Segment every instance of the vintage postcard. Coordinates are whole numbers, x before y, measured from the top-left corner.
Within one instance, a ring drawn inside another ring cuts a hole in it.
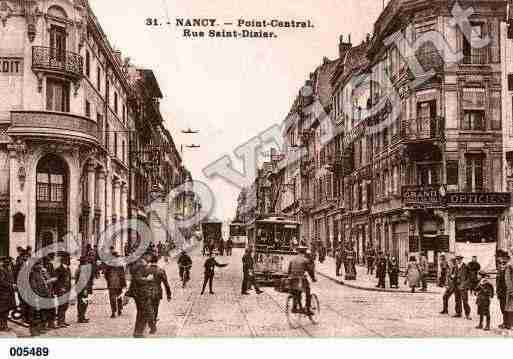
[[[0,0],[0,340],[72,338],[136,338],[137,343],[152,338],[501,338],[513,336],[513,224],[512,220],[513,156],[513,0],[339,0],[252,1],[248,0]],[[48,346],[31,347],[10,345],[9,357],[51,357]]]

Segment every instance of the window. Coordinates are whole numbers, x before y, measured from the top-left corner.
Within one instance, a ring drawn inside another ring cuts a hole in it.
[[[126,107],[123,103],[122,110],[122,120],[124,124],[126,120]]]
[[[64,28],[56,25],[51,25],[50,32],[50,42],[49,40],[50,48],[50,56],[51,60],[59,62],[64,62],[66,57],[66,32]]]
[[[90,70],[91,60],[89,51],[86,50],[85,63],[85,68],[86,76],[89,77],[90,77]]]
[[[25,217],[22,213],[18,213],[13,216],[13,232],[17,233],[21,233],[25,232]]]
[[[101,66],[97,66],[97,90],[101,92],[101,81],[102,71],[100,67]]]
[[[439,176],[438,169],[435,165],[429,164],[427,165],[419,165],[418,168],[418,185],[422,186],[426,186],[436,184],[440,183],[439,182]]]
[[[37,201],[44,202],[62,203],[64,206],[65,198],[64,192],[65,188],[65,169],[61,160],[53,156],[49,156],[40,162],[37,167],[36,183],[37,181],[36,190]]]
[[[109,105],[110,101],[110,83],[107,79],[106,84],[106,101]]]
[[[466,37],[466,36],[462,34],[463,40],[463,64],[487,64],[487,58],[486,56],[488,47],[482,48],[482,49],[474,47],[472,45]],[[483,35],[483,24],[473,23],[471,25],[472,29],[471,40],[472,42],[476,41],[480,41]]]
[[[47,110],[54,111],[69,112],[69,90],[69,83],[59,80],[48,78],[47,81],[47,88],[46,92],[47,102]]]
[[[122,160],[125,164],[126,161],[124,160],[126,159],[125,156],[126,158],[125,153],[125,143],[126,142],[122,141]]]
[[[114,111],[117,116],[118,113],[118,96],[117,92],[114,92]]]
[[[110,127],[108,121],[106,124],[105,143],[105,145],[108,151],[110,150]]]
[[[118,133],[114,133],[114,156],[117,157],[118,155]]]
[[[450,160],[452,161],[447,161],[446,167],[447,173],[447,185],[458,185],[459,177],[459,162],[456,160]]]
[[[478,192],[483,191],[483,165],[484,159],[482,155],[467,155],[466,158],[466,183],[467,191],[472,192]]]
[[[91,117],[91,105],[89,101],[87,99],[85,102],[85,116],[89,118]]]
[[[464,126],[462,126],[464,130],[484,130],[485,126],[484,127],[485,119],[485,112],[482,110],[465,110],[464,112],[463,125]]]

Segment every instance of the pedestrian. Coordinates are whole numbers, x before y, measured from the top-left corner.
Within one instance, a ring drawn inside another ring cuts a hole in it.
[[[90,262],[90,256],[82,256],[79,260],[79,266],[75,273],[75,281],[76,285],[84,285],[76,289],[78,290],[77,297],[77,319],[78,323],[89,323],[89,320],[86,316],[87,311],[90,297],[93,293],[93,279],[94,275],[92,265]],[[82,276],[85,278],[82,278],[83,283],[80,283],[81,277]]]
[[[233,242],[234,241],[230,238],[229,238],[226,243],[226,255],[228,256],[232,256]]]
[[[505,266],[504,272],[504,277],[506,288],[506,301],[504,310],[506,318],[507,318],[506,329],[511,329],[513,325],[513,262],[510,255],[507,263]]]
[[[158,316],[160,303],[163,298],[163,294],[162,285],[163,285],[165,289],[168,302],[172,301],[171,300],[171,291],[167,276],[166,271],[158,266],[158,257],[155,255],[153,255],[150,261],[149,273],[153,276],[153,280],[150,282],[151,286],[151,295],[150,293],[152,307],[154,316],[153,325],[150,330],[150,334],[155,334],[157,329],[156,324],[158,320]]]
[[[9,257],[1,257],[0,260],[0,332],[5,332],[10,330],[7,323],[9,312],[16,307],[15,293],[16,287],[13,271],[10,268]]]
[[[380,256],[378,259],[376,266],[376,273],[378,280],[377,288],[385,288],[386,286],[385,282],[386,278],[387,268],[387,261],[385,257],[386,256]]]
[[[122,294],[123,296],[123,291],[127,286],[126,280],[125,269],[123,265],[119,259],[119,253],[116,251],[112,251],[112,262],[105,266],[104,275],[105,279],[106,279],[109,296],[109,300],[111,308],[111,318],[116,318],[116,313],[119,317],[122,315],[123,305]]]
[[[251,287],[254,287],[257,294],[261,294],[262,292],[258,286],[255,280],[254,273],[254,260],[251,251],[251,249],[247,248],[242,258],[243,268],[243,276],[241,292],[242,295],[248,295],[248,289],[251,289]]]
[[[43,257],[42,261],[44,269],[43,273],[49,290],[49,294],[48,298],[53,299],[55,298],[55,290],[54,286],[57,279],[55,271],[55,264],[54,266],[55,254],[50,252],[47,256]],[[56,323],[57,313],[57,305],[54,305],[49,308],[45,308],[41,309],[43,318],[45,319],[47,327],[50,330],[57,329]]]
[[[374,271],[374,266],[376,253],[374,249],[372,248],[371,247],[368,251],[367,256],[367,273],[368,275],[372,275]]]
[[[219,246],[218,247],[220,256],[224,256],[224,242],[222,238],[219,242]]]
[[[41,302],[50,298],[51,293],[46,276],[46,270],[43,266],[42,260],[37,260],[34,264],[30,273],[29,278],[30,286],[35,295],[34,299],[35,303],[30,303],[30,329],[31,335],[36,336],[42,333],[45,333],[49,330],[48,325],[49,320],[47,312]]]
[[[462,306],[465,313],[465,317],[467,320],[471,320],[470,313],[471,315],[471,310],[470,306],[468,302],[468,294],[470,286],[470,283],[467,266],[463,262],[463,256],[456,256],[456,264],[454,277],[456,306],[456,314],[452,317],[458,318],[462,316]]]
[[[70,263],[70,257],[68,253],[63,253],[60,257],[61,262],[59,267],[55,270],[56,280],[54,287],[55,296],[59,297],[59,304],[57,308],[57,326],[60,328],[64,328],[70,326],[66,321],[66,313],[69,307],[69,300],[71,288],[72,275],[69,267]]]
[[[475,329],[483,329],[483,319],[486,319],[486,323],[484,327],[485,332],[490,330],[490,307],[491,299],[494,295],[494,289],[492,285],[488,280],[489,275],[484,272],[479,272],[477,278],[479,281],[479,283],[475,290],[477,297],[476,301],[477,307],[477,312],[480,317],[479,325]]]
[[[509,258],[508,252],[500,250],[497,254],[497,261],[496,259],[497,267],[497,272],[496,285],[497,297],[499,301],[500,307],[501,312],[503,317],[503,322],[499,326],[500,329],[509,329],[510,324],[508,324],[507,312],[505,311],[507,296],[507,288],[505,278],[505,268]]]
[[[443,297],[443,308],[440,314],[448,314],[448,303],[451,296],[455,295],[456,289],[455,279],[456,267],[457,269],[456,263],[456,259],[453,257],[449,263],[448,270],[448,275],[446,283],[446,288]],[[455,300],[455,309],[457,312],[457,304]]]
[[[319,261],[320,263],[324,263],[326,257],[327,251],[326,246],[323,244],[321,244],[319,250]]]
[[[419,264],[421,285],[421,291],[426,292],[427,290],[427,281],[429,273],[429,266],[427,258],[425,254],[426,253],[423,253],[420,258]]]
[[[388,264],[388,270],[390,285],[391,289],[395,287],[397,289],[400,287],[398,286],[399,280],[399,273],[400,271],[398,262],[396,258],[397,257],[391,257],[391,258]]]
[[[345,279],[348,280],[356,280],[356,253],[350,243],[348,243],[346,248],[345,255]]]
[[[470,292],[475,294],[476,293],[476,289],[479,284],[479,282],[478,275],[481,269],[481,266],[477,259],[477,256],[472,256],[472,257],[471,261],[467,264],[469,279],[469,288]]]
[[[415,256],[410,256],[406,275],[406,281],[411,289],[411,292],[414,293],[417,286],[419,286],[421,273],[420,269]]]
[[[449,272],[449,263],[446,257],[443,253],[441,256],[440,254],[440,275],[438,281],[438,286],[443,288],[446,284],[447,280],[447,276]]]
[[[336,250],[335,256],[336,274],[337,277],[341,275],[340,271],[342,266],[343,258],[343,250],[342,245],[339,245]]]
[[[154,254],[153,252],[147,251],[135,264],[132,269],[133,277],[129,290],[130,294],[135,299],[137,313],[136,316],[136,321],[133,334],[134,338],[143,338],[145,329],[148,325],[152,332],[156,332],[155,317],[152,300],[153,282],[154,278],[149,269],[149,262]]]
[[[209,254],[209,258],[205,261],[204,268],[204,280],[201,295],[203,295],[208,282],[210,294],[215,294],[213,291],[213,280],[215,272],[215,267],[225,267],[229,264],[221,264],[217,262],[215,258],[213,253],[212,252]]]

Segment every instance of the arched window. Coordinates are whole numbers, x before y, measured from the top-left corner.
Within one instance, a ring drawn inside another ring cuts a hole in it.
[[[62,7],[56,5],[52,5],[48,10],[48,15],[52,17],[59,18],[67,18],[67,15],[65,11]]]
[[[37,169],[37,198],[38,204],[44,203],[64,206],[66,199],[66,170],[65,163],[59,157],[52,155],[48,155],[39,162]]]

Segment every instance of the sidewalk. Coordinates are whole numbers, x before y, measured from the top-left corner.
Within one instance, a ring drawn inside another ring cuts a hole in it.
[[[378,280],[376,277],[375,272],[371,275],[367,274],[367,268],[359,265],[356,266],[357,276],[357,280],[344,280],[344,267],[341,268],[341,276],[337,277],[335,271],[335,260],[331,257],[326,257],[325,263],[319,263],[317,259],[315,264],[316,272],[320,275],[337,283],[352,288],[370,291],[388,292],[397,293],[411,293],[411,289],[404,282],[406,277],[402,276],[399,277],[399,289],[391,288],[389,286],[389,279],[387,274],[386,281],[386,288],[376,288]],[[428,282],[428,292],[422,292],[417,288],[415,293],[428,294],[443,294],[444,289],[437,286],[433,283]]]

